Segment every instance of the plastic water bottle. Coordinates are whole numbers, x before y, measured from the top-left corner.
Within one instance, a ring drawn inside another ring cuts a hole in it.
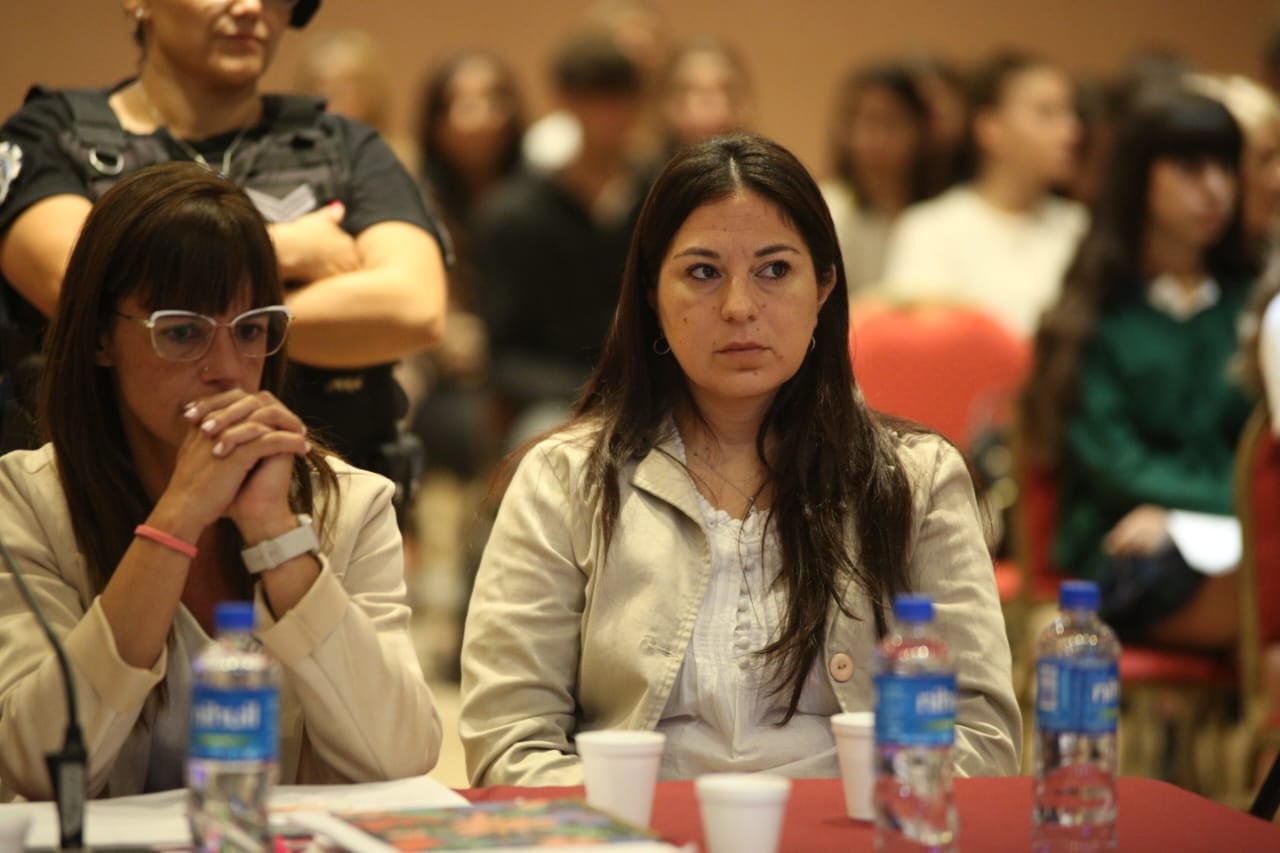
[[[953,752],[956,708],[956,678],[946,645],[933,627],[933,603],[927,596],[903,596],[897,598],[893,609],[897,628],[879,644],[875,682],[877,695],[875,722],[876,758],[875,808],[876,816],[876,849],[888,851],[954,850],[957,833],[957,817],[953,793]]]
[[[1115,847],[1117,744],[1119,701],[1118,660],[1121,648],[1112,630],[1097,618],[1098,588],[1093,582],[1071,581],[1060,586],[1060,616],[1041,633],[1036,646],[1036,689],[1035,792],[1033,811],[1033,849],[1037,851],[1093,851]]]
[[[264,652],[252,633],[255,621],[252,603],[235,602],[219,604],[215,611],[216,638],[192,661],[192,690],[187,778],[189,793],[188,813],[195,851],[270,850],[272,845],[268,809],[270,792],[276,776],[279,734],[278,711],[280,674],[278,664]]]

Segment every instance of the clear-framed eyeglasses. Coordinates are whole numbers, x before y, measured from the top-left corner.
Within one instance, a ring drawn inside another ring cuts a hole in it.
[[[195,361],[204,356],[210,349],[218,329],[227,328],[234,344],[241,355],[248,358],[265,358],[278,352],[283,346],[293,317],[290,309],[283,305],[272,305],[247,311],[224,323],[206,315],[184,310],[156,310],[147,317],[138,317],[118,312],[117,316],[138,323],[149,330],[152,347],[158,356],[169,361]]]

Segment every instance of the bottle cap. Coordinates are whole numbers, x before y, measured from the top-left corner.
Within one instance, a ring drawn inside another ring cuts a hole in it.
[[[917,623],[928,622],[933,619],[933,603],[930,597],[922,595],[900,595],[895,598],[894,607],[894,616],[897,621],[907,623]]]
[[[250,602],[225,602],[215,605],[215,628],[217,632],[232,631],[251,631],[254,627],[254,605]]]
[[[1099,592],[1097,584],[1092,581],[1075,580],[1063,582],[1060,587],[1060,594],[1059,605],[1062,610],[1078,610],[1082,609],[1096,611],[1099,605]]]

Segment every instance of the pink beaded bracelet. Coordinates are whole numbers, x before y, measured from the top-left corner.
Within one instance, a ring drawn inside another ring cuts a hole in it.
[[[140,524],[134,530],[135,535],[155,542],[182,554],[191,559],[196,558],[198,551],[197,547],[178,538],[155,528],[145,524]]]

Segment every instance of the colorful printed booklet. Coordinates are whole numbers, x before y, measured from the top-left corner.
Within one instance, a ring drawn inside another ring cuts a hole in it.
[[[679,849],[646,832],[576,800],[516,800],[480,803],[464,807],[417,809],[399,811],[293,815],[294,821],[356,853],[392,853],[396,851],[488,851],[492,853],[518,853],[558,851],[581,853],[594,850],[633,853],[673,853]]]

